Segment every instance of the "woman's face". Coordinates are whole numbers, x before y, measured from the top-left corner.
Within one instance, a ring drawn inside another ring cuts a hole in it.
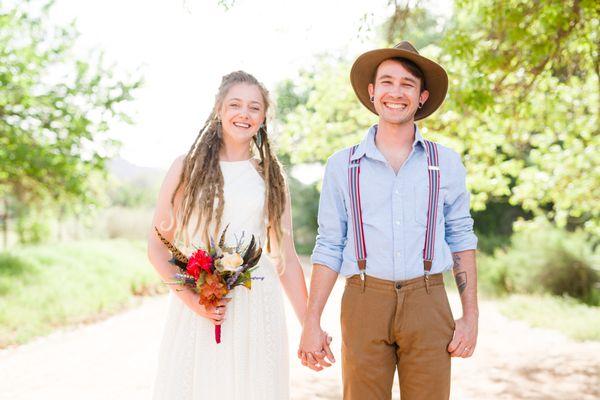
[[[224,139],[240,143],[249,142],[257,132],[261,124],[265,121],[266,107],[261,91],[257,85],[243,83],[239,83],[232,86],[228,91],[225,97],[218,113],[222,124]]]

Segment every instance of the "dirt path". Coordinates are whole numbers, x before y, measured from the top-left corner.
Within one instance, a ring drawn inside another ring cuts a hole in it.
[[[48,399],[150,399],[156,364],[156,360],[166,309],[167,300],[165,296],[145,299],[142,305],[96,324],[59,332],[20,347],[0,350],[0,399],[18,400],[43,398]],[[600,342],[576,343],[555,332],[527,327],[524,323],[509,320],[501,316],[492,302],[483,302],[480,306],[480,342],[474,357],[468,360],[454,360],[452,399],[469,400],[496,399],[575,399],[580,400],[600,398]],[[338,365],[318,374],[302,367],[293,357],[299,336],[299,323],[292,318],[291,309],[288,305],[292,370],[292,400],[341,399],[341,373]],[[344,284],[339,280],[324,315],[324,328],[329,330],[334,338],[334,349],[339,359],[339,302]],[[451,296],[452,308],[459,311],[458,296]],[[399,399],[396,387],[393,399]]]

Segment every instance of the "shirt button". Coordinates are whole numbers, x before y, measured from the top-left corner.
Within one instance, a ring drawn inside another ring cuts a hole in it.
[[[396,225],[400,225],[400,221],[398,219],[396,222]]]
[[[397,251],[396,256],[400,257],[401,253],[399,251],[398,253]]]
[[[395,194],[399,194],[399,191],[397,190],[395,190]]]

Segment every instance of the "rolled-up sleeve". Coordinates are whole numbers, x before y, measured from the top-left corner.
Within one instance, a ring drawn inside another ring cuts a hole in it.
[[[346,243],[347,233],[347,217],[346,208],[341,189],[336,179],[335,173],[337,172],[331,157],[327,163],[325,170],[320,198],[318,214],[318,234],[316,238],[316,242],[311,259],[313,264],[319,264],[324,265],[339,273],[342,265],[343,255],[343,251]]]
[[[452,253],[468,250],[473,250],[477,248],[477,238],[473,229],[473,220],[470,214],[470,195],[466,186],[466,171],[457,153],[455,155],[452,171],[453,175],[452,183],[448,190],[447,202],[444,205],[445,229],[445,239]]]

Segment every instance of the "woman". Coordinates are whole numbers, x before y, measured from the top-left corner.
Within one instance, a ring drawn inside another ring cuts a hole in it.
[[[269,104],[267,90],[251,75],[239,70],[223,77],[212,113],[187,154],[174,161],[161,187],[153,223],[169,241],[175,241],[189,253],[194,245],[206,245],[210,237],[217,237],[224,227],[229,224],[225,243],[231,244],[244,232],[247,239],[252,233],[264,243],[275,264],[264,254],[252,276],[264,278],[253,282],[251,290],[241,287],[234,288],[231,298],[223,301],[215,308],[206,308],[198,303],[198,295],[185,288],[172,286],[170,305],[160,356],[154,399],[244,399],[268,399],[279,400],[289,398],[289,378],[288,345],[281,285],[289,298],[299,320],[303,321],[306,307],[307,291],[300,263],[293,244],[290,199],[282,169],[270,145],[266,121]],[[149,259],[164,281],[170,281],[178,268],[168,263],[171,254],[151,230],[148,241]],[[215,344],[214,325],[222,325],[222,343]]]

